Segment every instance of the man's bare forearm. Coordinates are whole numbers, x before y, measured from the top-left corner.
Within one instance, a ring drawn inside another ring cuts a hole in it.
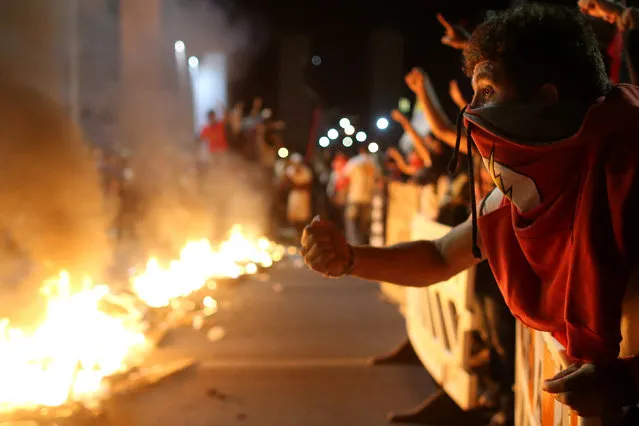
[[[430,82],[426,81],[424,89],[418,91],[417,96],[424,106],[424,114],[431,127],[432,133],[440,140],[446,144],[454,148],[456,140],[456,128],[448,119],[441,106],[434,90]],[[463,135],[463,140],[460,146],[460,152],[467,154],[465,139],[465,135]]]
[[[388,282],[409,287],[425,287],[448,279],[457,272],[447,262],[442,255],[437,242],[431,241],[416,241],[398,244],[390,247],[381,248],[366,246],[354,247],[355,259],[352,275],[368,280]]]
[[[413,143],[414,148],[424,163],[426,167],[432,167],[432,158],[430,153],[426,147],[424,138],[420,136],[409,121],[406,118],[401,124],[405,132],[408,133]],[[429,147],[436,153],[440,153],[441,150],[438,145],[433,147]]]
[[[445,113],[432,84],[428,78],[424,81],[424,87],[418,91],[417,95],[424,108],[424,112],[426,115],[429,122],[433,128],[442,131],[449,129],[454,129],[454,125],[449,120]]]

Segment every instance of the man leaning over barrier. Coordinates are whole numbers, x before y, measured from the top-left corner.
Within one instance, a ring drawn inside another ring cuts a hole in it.
[[[471,218],[438,240],[409,242],[385,248],[350,246],[332,223],[316,218],[305,230],[302,240],[304,259],[312,269],[331,277],[352,275],[369,280],[391,282],[405,286],[422,287],[441,282],[487,258],[508,306],[515,316],[531,328],[549,332],[566,347],[566,354],[575,364],[545,385],[545,390],[557,394],[556,398],[586,416],[608,416],[638,401],[639,364],[637,356],[620,358],[622,301],[639,249],[639,178],[636,171],[639,164],[639,87],[624,85],[610,87],[594,35],[578,12],[555,6],[532,4],[514,8],[486,21],[475,30],[464,51],[465,70],[472,80],[475,93],[471,104],[461,113],[457,131],[466,126],[468,150],[477,149],[498,188],[473,209]]]

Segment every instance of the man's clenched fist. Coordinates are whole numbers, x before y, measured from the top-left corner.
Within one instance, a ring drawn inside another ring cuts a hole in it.
[[[326,276],[335,277],[339,277],[349,273],[352,268],[354,261],[354,253],[344,237],[336,226],[331,222],[315,217],[311,223],[304,230],[302,238],[302,253],[305,263],[313,270]]]

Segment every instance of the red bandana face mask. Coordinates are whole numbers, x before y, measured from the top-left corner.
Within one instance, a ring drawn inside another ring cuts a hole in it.
[[[564,189],[561,182],[570,175],[570,165],[578,161],[579,152],[578,143],[567,142],[565,138],[576,133],[583,118],[583,108],[518,104],[486,107],[476,109],[466,108],[461,111],[457,121],[457,141],[456,154],[449,166],[452,172],[457,163],[457,157],[463,126],[467,129],[468,152],[473,152],[473,145],[480,154],[485,165],[497,187],[522,212],[533,212],[547,200],[551,200]],[[476,258],[480,258],[481,254],[476,242],[477,227],[476,204],[474,189],[471,193],[471,211],[473,218],[473,252]],[[469,175],[473,177],[472,162],[469,162]],[[561,144],[554,142],[564,139]]]
[[[616,358],[619,354],[621,303],[631,269],[639,256],[639,244],[635,241],[639,232],[639,204],[631,200],[639,199],[639,144],[633,143],[639,131],[639,88],[619,85],[580,116],[578,111],[518,106],[467,109],[458,121],[458,135],[462,129],[462,119],[467,128],[468,152],[475,146],[494,181],[507,198],[501,208],[482,216],[480,225],[483,249],[504,297],[513,314],[530,327],[552,333],[566,348],[568,356],[584,362],[604,362]],[[475,214],[473,220],[477,233],[477,218]],[[479,254],[475,237],[475,254]]]
[[[584,115],[578,108],[540,107],[525,105],[511,105],[509,106],[468,109],[464,112],[464,123],[473,142],[493,180],[502,193],[524,214],[531,212],[556,198],[557,194],[562,192],[571,175],[574,164],[579,164],[585,150],[581,149],[584,140],[573,137],[578,131]]]

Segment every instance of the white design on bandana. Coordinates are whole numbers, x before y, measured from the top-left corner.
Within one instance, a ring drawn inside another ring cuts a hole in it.
[[[495,161],[493,148],[489,158],[482,158],[484,163],[497,187],[520,211],[524,212],[529,211],[540,205],[541,201],[541,196],[534,180],[529,177],[519,173],[504,165]]]

